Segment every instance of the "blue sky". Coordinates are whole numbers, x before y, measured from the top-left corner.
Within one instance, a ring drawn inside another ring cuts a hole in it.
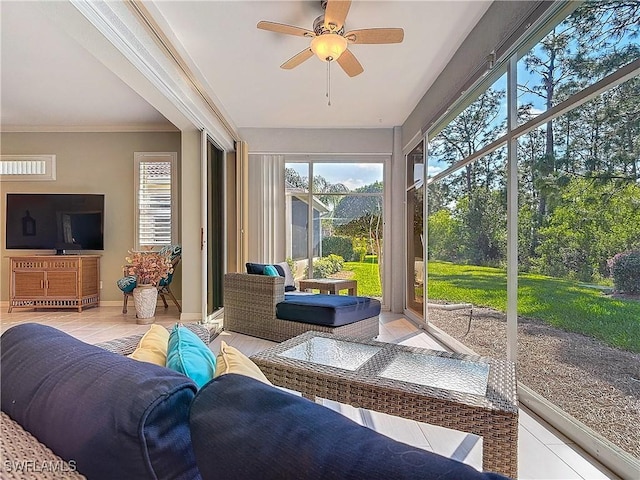
[[[383,163],[314,163],[314,175],[319,175],[323,177],[331,184],[341,183],[351,190],[379,181],[383,181]],[[287,163],[286,167],[291,168],[298,172],[302,177],[308,177],[309,172],[307,163]]]

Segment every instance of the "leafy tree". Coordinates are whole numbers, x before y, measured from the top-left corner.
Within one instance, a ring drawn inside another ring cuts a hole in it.
[[[455,262],[459,259],[460,233],[462,225],[460,221],[454,218],[448,209],[440,209],[435,213],[431,214],[428,219],[429,244],[428,249],[429,259],[442,260]]]
[[[292,168],[285,168],[285,182],[296,188],[299,188],[303,190],[308,191],[308,177],[302,177],[297,171]]]
[[[358,188],[353,192],[364,194],[379,194],[377,195],[351,195],[343,197],[334,212],[334,216],[337,233],[355,238],[359,237],[366,238],[368,243],[368,251],[379,254],[381,250],[382,232],[382,199],[383,183],[378,181],[371,184]]]
[[[506,209],[504,198],[499,191],[491,191],[484,189],[477,189],[473,195],[459,199],[456,208],[455,216],[466,227],[459,230],[459,238],[461,253],[465,259],[475,265],[497,266],[501,265],[506,257]]]
[[[633,182],[637,180],[640,155],[639,79],[635,78],[616,86],[594,99],[520,138],[518,155],[520,160],[520,197],[519,252],[521,265],[537,265],[540,270],[554,275],[590,279],[603,275],[603,257],[596,258],[609,250],[608,221],[594,221],[602,216],[621,214],[615,203],[607,194],[592,203],[598,207],[591,210],[584,205],[578,206],[585,197],[594,197],[584,189],[604,187],[609,182],[613,191],[620,191],[620,181]],[[520,91],[540,97],[547,109],[574,94],[640,56],[637,39],[640,25],[640,3],[621,0],[607,0],[584,3],[525,56],[524,62],[529,72],[528,82],[519,85]],[[521,122],[533,116],[533,105],[522,105],[519,110]],[[568,192],[579,195],[579,199],[568,198]],[[627,217],[622,223],[634,222],[634,217]]]
[[[491,191],[505,191],[505,149],[498,149],[463,167],[458,174],[449,177],[429,187],[429,226],[445,229],[439,233],[446,235],[449,228],[455,225],[456,241],[449,245],[442,244],[439,239],[432,239],[433,231],[429,231],[430,242],[434,242],[438,255],[445,255],[476,264],[498,264],[504,260],[504,248],[499,247],[497,232],[505,229],[499,225],[504,222],[495,215],[505,209],[487,200],[495,198]],[[437,135],[430,145],[430,151],[437,158],[444,158],[450,165],[476,152],[503,133],[506,119],[501,119],[504,90],[490,88],[460,114]],[[444,209],[449,209],[449,215],[440,212]]]
[[[572,176],[611,176],[622,165],[622,171],[637,175],[637,148],[633,139],[638,137],[637,116],[638,95],[632,80],[615,88],[588,104],[547,123],[543,131],[545,136],[544,146],[536,145],[535,151],[528,158],[531,168],[529,172],[534,189],[528,200],[536,205],[537,215],[534,219],[530,245],[535,249],[538,245],[538,229],[544,225],[554,208],[553,203]],[[530,94],[542,100],[544,107],[548,109],[592,83],[639,57],[637,42],[631,41],[639,35],[640,3],[623,0],[607,0],[594,2],[586,2],[577,8],[574,13],[556,27],[533,49],[524,58],[524,64],[530,75],[518,87],[521,92]],[[533,104],[521,107],[521,117],[532,116]],[[622,97],[615,100],[618,90],[634,90],[625,95],[626,105],[621,105]]]
[[[323,218],[323,223],[328,235],[333,235],[333,221],[335,208],[340,202],[343,196],[338,194],[348,193],[349,189],[341,183],[332,184],[319,174],[313,177],[313,194],[318,200],[328,207],[329,211],[328,215]],[[285,168],[285,180],[287,184],[307,192],[309,191],[309,184],[308,177],[301,176],[297,171],[291,168]]]
[[[538,249],[538,268],[540,272],[554,276],[573,278],[583,281],[597,280],[608,275],[607,259],[613,257],[616,253],[640,247],[640,185],[623,181],[602,183],[592,179],[574,179],[565,187],[561,203],[553,212],[546,227],[540,231],[544,239]]]
[[[344,236],[326,236],[322,238],[322,250],[323,256],[334,254],[342,257],[346,261],[351,261],[354,256],[354,246],[355,242],[352,238]]]
[[[440,132],[431,142],[429,147],[432,156],[445,159],[450,165],[476,152],[481,148],[497,138],[505,127],[505,120],[499,120],[501,103],[505,95],[504,90],[489,89],[470,105]],[[462,174],[456,176],[451,180],[445,180],[449,188],[454,195],[472,194],[476,187],[490,187],[499,175],[500,168],[495,164],[500,160],[494,155],[488,155],[463,167]]]

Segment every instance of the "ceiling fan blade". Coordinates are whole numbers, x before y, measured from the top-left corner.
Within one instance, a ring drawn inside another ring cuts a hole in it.
[[[283,24],[272,22],[265,21],[261,21],[257,23],[257,28],[278,33],[286,34],[290,35],[308,37],[315,37],[315,32],[299,27]]]
[[[338,57],[337,61],[350,78],[358,75],[364,71],[363,67],[353,54],[347,49]]]
[[[344,36],[350,43],[359,44],[381,44],[402,43],[404,36],[404,32],[402,28],[373,28],[369,29],[352,30],[344,34]]]
[[[314,55],[311,49],[307,48],[292,57],[280,66],[284,69],[292,69],[296,67],[313,56]]]
[[[325,10],[324,19],[324,27],[332,31],[338,31],[343,27],[345,19],[349,11],[351,3],[351,0],[328,0]]]

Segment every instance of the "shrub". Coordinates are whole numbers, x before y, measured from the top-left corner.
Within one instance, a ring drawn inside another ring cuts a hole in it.
[[[328,255],[333,254],[341,256],[344,259],[348,261],[354,258],[354,251],[351,238],[344,236],[330,236],[322,239],[322,251],[324,255]]]
[[[313,274],[312,278],[326,278],[332,274],[342,270],[344,261],[342,257],[334,254],[332,254],[322,258],[313,261]]]
[[[286,259],[285,260],[288,265],[291,272],[294,278],[296,277],[297,270],[297,266],[295,261],[290,257],[286,257]]]
[[[633,294],[640,294],[640,250],[635,250],[616,254],[615,256],[608,261],[609,270],[613,278],[615,290],[622,293]]]

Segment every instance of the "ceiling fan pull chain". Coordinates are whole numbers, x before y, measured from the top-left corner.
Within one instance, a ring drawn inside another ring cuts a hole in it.
[[[328,99],[328,106],[331,106],[331,83],[330,85],[331,77],[331,69],[330,64],[331,66],[331,61],[327,61],[327,93],[326,95]]]

